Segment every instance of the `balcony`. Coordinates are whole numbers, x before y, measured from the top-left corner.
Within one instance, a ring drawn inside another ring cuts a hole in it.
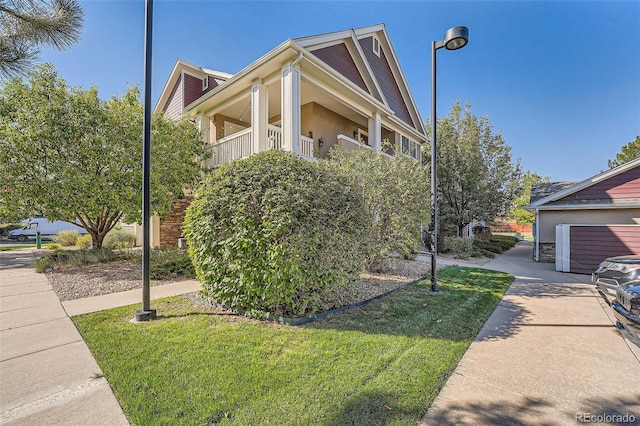
[[[225,163],[235,160],[246,158],[260,150],[256,150],[252,134],[252,128],[250,127],[209,144],[205,145],[205,153],[209,155],[204,165],[209,168],[215,168]],[[267,125],[267,138],[266,149],[285,149],[283,142],[282,132],[279,127],[272,125]],[[300,135],[300,154],[303,158],[310,159],[314,159],[314,139]]]

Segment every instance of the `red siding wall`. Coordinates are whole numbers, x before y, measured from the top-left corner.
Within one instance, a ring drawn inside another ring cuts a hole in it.
[[[369,63],[385,97],[388,103],[390,108],[394,111],[396,116],[413,127],[415,126],[408,109],[386,57],[382,48],[380,50],[380,58],[373,51],[373,37],[368,37],[359,40],[362,49],[365,54],[366,58]]]
[[[188,74],[184,74],[184,106],[188,105],[197,99],[202,96],[202,80],[198,78],[192,76]]]
[[[625,199],[632,198],[640,198],[640,166],[639,166],[617,175],[577,192],[557,201],[558,202],[594,200]]]
[[[633,254],[640,254],[640,225],[636,226],[618,226],[614,225],[592,226],[577,226],[571,226],[570,235],[570,272],[579,273],[590,273],[594,271],[602,260],[608,257]]]
[[[341,43],[336,45],[323,48],[312,51],[312,53],[362,89],[369,93],[363,78],[362,77],[345,44]]]

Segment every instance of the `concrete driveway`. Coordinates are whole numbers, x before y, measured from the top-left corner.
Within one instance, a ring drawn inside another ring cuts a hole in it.
[[[558,425],[584,423],[609,424],[640,424],[640,349],[624,339],[615,329],[608,308],[601,300],[590,281],[590,276],[555,272],[553,264],[532,262],[532,243],[521,243],[513,249],[482,267],[514,274],[516,279],[499,305],[468,350],[421,423],[425,425],[462,424],[485,425]]]

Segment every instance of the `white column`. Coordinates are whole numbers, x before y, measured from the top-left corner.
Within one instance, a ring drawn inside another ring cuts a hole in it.
[[[268,119],[268,94],[267,87],[263,84],[261,80],[255,80],[252,85],[251,92],[251,114],[252,134],[253,152],[256,153],[266,150],[267,127]]]
[[[281,97],[281,116],[283,143],[283,149],[295,152],[299,154],[301,152],[300,145],[300,130],[301,126],[300,109],[300,71],[298,67],[293,65],[293,63],[289,63],[282,68],[281,79],[281,86],[282,90]]]
[[[368,119],[368,137],[369,143],[373,150],[377,152],[381,150],[381,123],[380,114],[377,112],[375,112],[373,117]]]
[[[209,116],[201,115],[196,118],[196,123],[199,127],[201,134],[202,139],[204,143],[211,143],[210,128],[210,121]]]

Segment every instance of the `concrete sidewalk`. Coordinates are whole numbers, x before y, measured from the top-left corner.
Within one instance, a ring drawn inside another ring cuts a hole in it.
[[[0,425],[130,425],[100,369],[69,316],[138,303],[142,297],[139,290],[60,303],[44,275],[33,272],[33,249],[0,252]],[[151,291],[152,298],[166,297],[198,290],[200,286],[196,280],[153,287]]]
[[[465,424],[482,425],[574,425],[580,421],[603,424],[640,424],[640,349],[624,339],[615,329],[607,307],[601,300],[587,276],[555,272],[553,264],[537,263],[531,260],[532,247],[530,243],[521,243],[513,249],[482,267],[514,274],[516,279],[467,352],[422,421],[423,425]]]
[[[35,273],[32,266],[34,258],[31,249],[0,253],[0,425],[125,425],[129,424],[109,385],[82,338],[67,315],[44,275]]]

